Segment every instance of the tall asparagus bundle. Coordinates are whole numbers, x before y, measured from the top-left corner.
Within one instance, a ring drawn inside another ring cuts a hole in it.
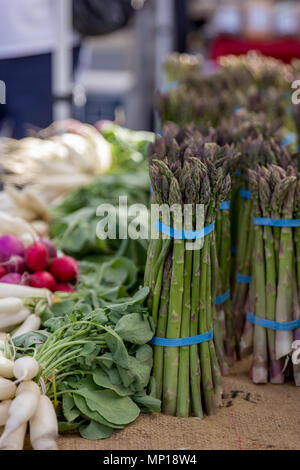
[[[193,249],[188,249],[191,241],[180,238],[165,238],[160,234],[158,239],[151,239],[149,247],[145,278],[145,284],[149,286],[151,291],[149,303],[156,326],[156,337],[172,339],[192,337],[214,331],[214,337],[203,342],[180,346],[154,346],[154,367],[153,372],[156,382],[157,397],[162,398],[162,407],[164,412],[171,415],[184,416],[191,414],[202,418],[204,412],[214,414],[221,398],[221,378],[220,367],[227,368],[226,364],[220,327],[215,307],[215,298],[217,291],[216,274],[219,268],[216,250],[215,235],[213,231],[202,238],[194,241]],[[184,230],[196,229],[196,207],[201,203],[204,208],[203,226],[208,226],[214,223],[219,206],[226,198],[230,189],[230,177],[228,173],[226,159],[219,159],[220,149],[216,144],[206,144],[191,136],[181,140],[175,138],[172,129],[165,136],[156,140],[150,162],[150,176],[154,193],[151,203],[172,205],[176,204],[184,210],[172,213],[170,223],[173,229]],[[192,210],[192,219],[187,217],[187,206]]]
[[[294,228],[290,226],[275,226],[274,220],[283,219],[287,221],[299,218],[300,176],[293,166],[288,166],[286,170],[276,165],[267,165],[267,167],[258,166],[253,170],[248,170],[249,182],[252,198],[252,217],[265,219],[252,221],[254,233],[253,278],[251,284],[252,291],[249,311],[254,317],[248,317],[242,338],[243,348],[253,349],[253,363],[251,371],[252,380],[256,383],[265,383],[269,381],[278,384],[284,382],[284,370],[289,371],[286,367],[286,362],[292,352],[292,342],[300,337],[300,327],[282,331],[282,325],[300,318],[300,312],[299,303],[300,299],[298,259],[299,253],[299,228]],[[300,386],[300,370],[299,365],[293,365],[293,374],[296,385]],[[261,319],[279,323],[275,324],[261,324]]]
[[[237,242],[236,265],[236,277],[233,292],[233,306],[236,325],[236,333],[239,341],[244,326],[245,314],[251,301],[249,294],[249,285],[252,274],[252,255],[254,247],[255,233],[254,227],[252,221],[252,197],[249,184],[248,169],[254,168],[258,164],[265,166],[269,164],[276,164],[284,168],[293,163],[293,159],[287,149],[281,147],[271,138],[265,140],[261,137],[254,139],[243,139],[240,145],[242,156],[240,168],[240,174],[235,181],[236,187],[239,187],[239,195],[234,209],[237,211],[236,238]],[[241,346],[240,354],[244,354],[249,351],[242,341]]]

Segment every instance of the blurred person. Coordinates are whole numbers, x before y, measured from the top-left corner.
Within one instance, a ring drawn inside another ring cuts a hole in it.
[[[14,138],[22,138],[26,135],[29,128],[44,128],[50,125],[53,120],[53,109],[51,57],[56,45],[56,31],[55,0],[0,0],[0,80],[4,81],[6,86],[6,105],[0,105],[0,134],[3,123],[8,119],[12,124]],[[75,27],[81,35],[99,35],[114,31],[126,24],[132,12],[130,0],[77,0],[73,0],[73,22]],[[75,68],[78,61],[80,36],[74,32],[70,36],[70,46],[73,46],[73,63]]]
[[[52,121],[52,109],[53,105],[51,77],[51,53],[55,50],[56,40],[55,2],[51,0],[1,0],[0,5],[0,79],[6,83],[6,105],[0,105],[0,128],[5,120],[9,119],[13,128],[13,137],[18,138],[25,137],[28,127],[39,128],[47,127]],[[74,34],[70,38],[70,42],[74,47],[74,61],[77,61],[79,49],[79,37]]]

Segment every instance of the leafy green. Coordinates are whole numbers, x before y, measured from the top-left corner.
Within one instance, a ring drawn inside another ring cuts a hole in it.
[[[92,289],[82,286],[74,293],[57,294],[62,300],[50,306],[46,302],[42,303],[38,299],[36,305],[40,310],[44,329],[37,332],[30,332],[14,339],[17,357],[24,354],[33,355],[40,364],[40,370],[36,380],[43,378],[48,396],[56,400],[59,420],[61,430],[79,429],[82,436],[90,439],[104,438],[110,435],[113,429],[120,429],[137,418],[141,411],[146,412],[159,410],[159,402],[146,392],[150,377],[153,360],[152,348],[147,344],[154,334],[153,322],[143,304],[149,292],[149,288],[142,288],[132,297],[113,298],[111,301],[103,297],[101,289]],[[34,303],[31,298],[28,304],[34,312]],[[119,265],[128,265],[122,261]]]
[[[86,439],[93,440],[104,439],[108,437],[112,434],[113,430],[110,428],[100,424],[94,421],[91,421],[87,424],[83,424],[79,427],[79,431],[82,437]]]
[[[77,393],[83,396],[88,406],[92,411],[96,411],[108,421],[115,424],[119,424],[123,425],[128,424],[136,419],[140,413],[138,406],[128,397],[121,397],[111,390],[106,390],[92,391],[87,388],[77,389]]]
[[[154,332],[154,325],[152,320],[149,315],[137,313],[130,313],[132,314],[124,315],[118,322],[115,328],[115,332],[125,341],[138,345],[142,345],[148,342],[152,339]]]
[[[76,407],[74,399],[71,395],[67,394],[66,393],[63,397],[62,405],[63,411],[63,413],[68,422],[72,422],[73,421],[80,416],[80,412]]]

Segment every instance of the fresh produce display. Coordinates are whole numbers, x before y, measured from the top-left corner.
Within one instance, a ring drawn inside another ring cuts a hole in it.
[[[91,126],[72,120],[58,122],[24,140],[0,139],[1,163],[0,236],[0,450],[22,450],[28,430],[32,448],[38,450],[57,450],[58,432],[77,431],[83,438],[91,440],[104,439],[136,420],[141,413],[160,412],[179,417],[213,415],[222,404],[222,377],[228,374],[233,361],[253,353],[250,377],[255,384],[268,383],[281,384],[288,379],[300,387],[300,187],[299,160],[300,116],[298,107],[290,103],[291,83],[300,71],[300,60],[287,65],[256,53],[221,58],[213,75],[205,75],[202,57],[175,53],[165,62],[166,84],[156,99],[163,129],[158,133],[132,131],[105,120]],[[133,218],[126,209],[134,204],[145,206],[145,219],[140,221],[140,228],[153,223],[150,240],[119,236],[120,229],[129,228]],[[116,217],[115,237],[99,236],[99,226],[104,206]]]
[[[151,239],[145,273],[145,285],[150,286],[150,295],[148,303],[156,326],[156,336],[160,338],[174,339],[191,337],[213,331],[213,338],[207,339],[199,344],[176,346],[154,346],[154,364],[153,373],[156,383],[156,396],[162,399],[162,410],[169,415],[187,416],[191,413],[201,418],[204,412],[214,414],[221,401],[221,370],[226,371],[227,367],[219,321],[216,314],[215,301],[218,286],[217,275],[219,267],[217,257],[215,232],[211,231],[203,239],[203,246],[196,240],[197,245],[193,250],[187,249],[188,241],[184,241],[183,237]],[[201,203],[204,207],[204,226],[213,226],[221,203],[225,201],[230,191],[231,178],[228,169],[228,157],[232,149],[228,148],[221,148],[215,144],[206,144],[196,135],[190,135],[179,145],[170,128],[162,138],[158,137],[152,151],[150,166],[150,175],[154,194],[151,203],[175,205],[190,204],[193,209],[193,219],[189,220],[189,230],[196,227],[195,206]],[[186,228],[186,214],[174,211],[171,218],[171,225],[175,230]]]

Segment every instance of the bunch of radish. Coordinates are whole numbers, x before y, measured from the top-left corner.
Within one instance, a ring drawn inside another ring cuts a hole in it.
[[[0,299],[0,331],[10,331],[16,327],[21,324],[15,331],[14,329],[13,337],[15,337],[28,332],[38,330],[40,326],[41,321],[39,316],[35,314],[31,314],[28,308],[25,307],[22,299],[15,297],[9,297]],[[1,340],[1,333],[0,338]]]
[[[29,356],[21,357],[14,361],[7,358],[0,351],[0,426],[5,426],[2,434],[0,438],[0,450],[23,450],[25,434],[29,423],[30,441],[34,450],[56,450],[57,446],[56,442],[58,434],[58,427],[56,414],[51,401],[46,395],[41,395],[40,388],[33,380],[39,373],[39,365],[33,357]]]
[[[16,285],[27,285],[36,288],[44,288],[48,289],[52,292],[58,291],[73,292],[79,279],[79,270],[78,263],[72,258],[68,256],[64,256],[58,257],[56,248],[49,240],[42,238],[26,247],[20,239],[12,234],[7,234],[0,237],[0,283],[4,283]]]

